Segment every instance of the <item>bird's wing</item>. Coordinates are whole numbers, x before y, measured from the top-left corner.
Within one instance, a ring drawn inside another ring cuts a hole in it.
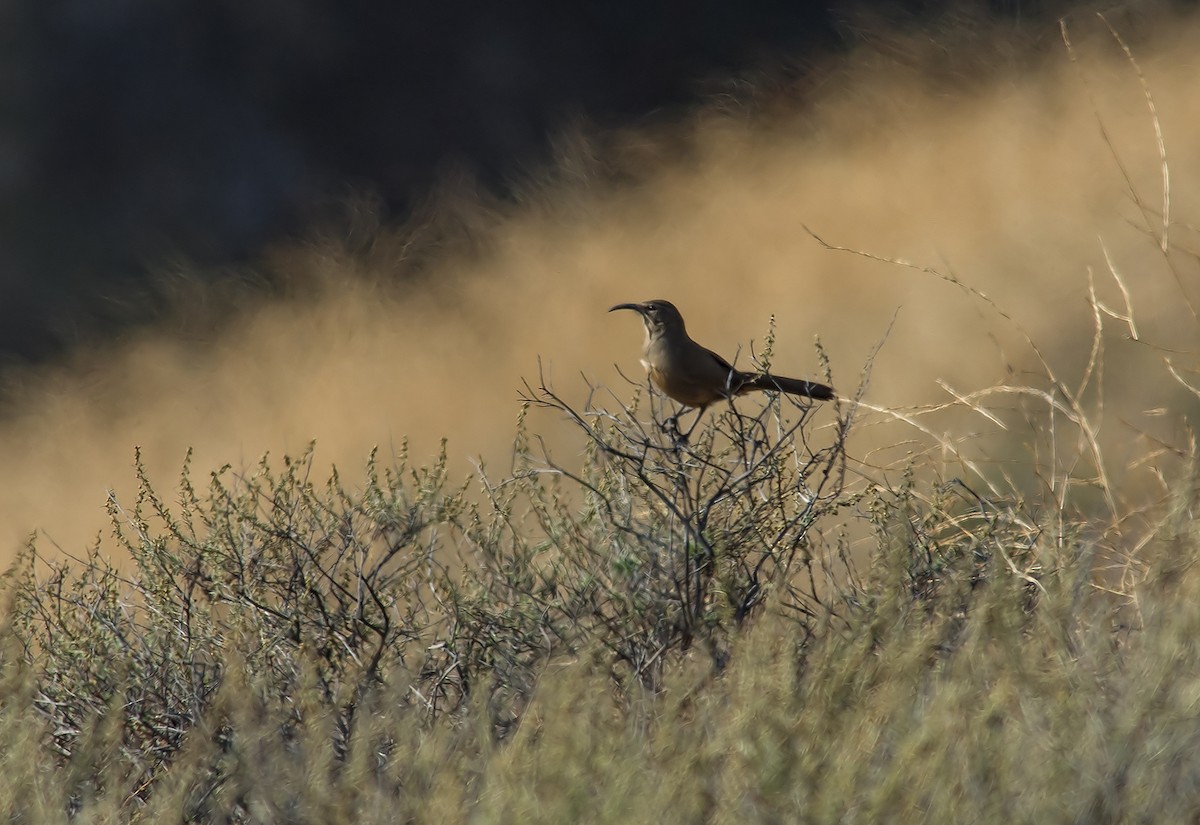
[[[711,374],[717,378],[722,394],[730,391],[736,394],[740,392],[745,381],[751,376],[738,370],[720,355],[706,348],[701,347],[704,353],[711,358],[713,368]]]
[[[724,358],[711,350],[701,347],[719,366],[728,371],[734,371],[735,368]]]

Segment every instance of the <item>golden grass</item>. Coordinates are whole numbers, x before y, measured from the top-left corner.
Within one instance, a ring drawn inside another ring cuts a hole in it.
[[[1083,556],[1063,557],[1059,568],[1041,577],[1044,593],[1032,611],[1025,582],[1002,573],[975,591],[944,592],[930,602],[910,598],[901,555],[878,555],[872,574],[877,600],[856,619],[801,647],[794,622],[770,611],[738,640],[730,668],[718,677],[696,656],[675,661],[658,695],[616,692],[603,655],[581,655],[548,664],[519,726],[502,742],[495,742],[479,698],[470,714],[429,726],[398,684],[362,699],[353,733],[344,748],[332,709],[311,683],[282,698],[231,657],[223,689],[144,808],[111,768],[99,775],[122,793],[87,784],[92,765],[116,765],[118,706],[82,740],[73,759],[59,767],[33,717],[17,711],[30,695],[10,665],[0,723],[8,768],[0,774],[0,803],[29,822],[60,822],[69,807],[88,821],[374,822],[762,822],[865,823],[913,821],[1036,822],[1189,821],[1200,807],[1200,775],[1195,764],[1200,618],[1195,531],[1181,544],[1165,529],[1148,550],[1172,556],[1173,563],[1136,588],[1137,626],[1119,624],[1129,613],[1103,598],[1088,596]]]

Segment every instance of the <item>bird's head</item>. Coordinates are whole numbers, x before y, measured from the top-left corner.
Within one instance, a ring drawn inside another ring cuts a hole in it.
[[[624,309],[635,311],[641,315],[649,338],[652,339],[674,329],[684,331],[684,321],[678,310],[671,302],[661,299],[656,299],[640,303],[624,303],[613,306],[609,312]]]

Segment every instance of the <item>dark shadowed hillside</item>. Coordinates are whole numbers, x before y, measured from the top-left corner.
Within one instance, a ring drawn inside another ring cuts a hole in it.
[[[554,134],[577,120],[609,127],[678,111],[714,94],[742,94],[736,75],[786,63],[803,78],[829,54],[850,48],[869,27],[889,31],[932,19],[948,3],[826,3],[557,4],[544,2],[427,4],[254,0],[244,3],[207,2],[39,3],[16,0],[0,12],[0,287],[0,360],[39,359],[144,320],[172,298],[161,285],[161,272],[180,259],[201,265],[191,276],[207,282],[219,268],[252,257],[264,243],[299,233],[338,210],[349,192],[377,196],[390,218],[403,217],[446,173],[464,174],[487,196],[512,198],[512,184],[552,158]],[[1044,3],[1004,1],[974,6],[967,16],[1008,21],[1031,17]]]

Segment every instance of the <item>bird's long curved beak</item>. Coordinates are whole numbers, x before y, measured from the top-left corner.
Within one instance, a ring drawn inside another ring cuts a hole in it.
[[[623,309],[632,310],[640,314],[644,315],[645,313],[644,307],[640,304],[636,303],[621,303],[623,304],[618,304],[610,308],[609,312]]]

